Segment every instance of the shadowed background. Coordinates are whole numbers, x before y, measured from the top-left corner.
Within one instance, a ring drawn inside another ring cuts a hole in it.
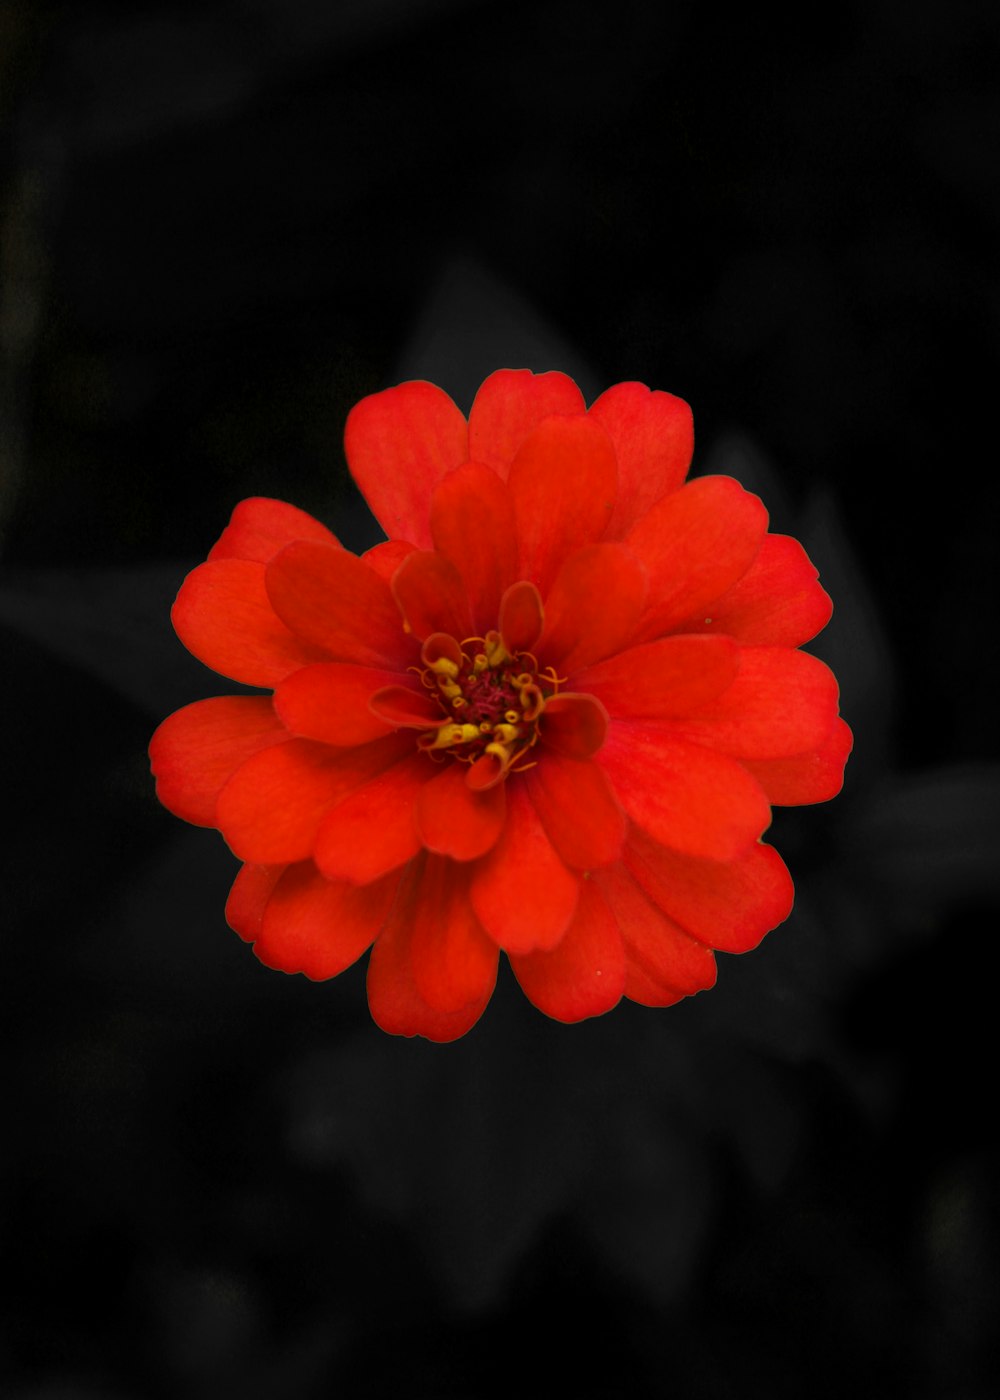
[[[0,1381],[15,1400],[159,1397],[492,1396],[538,1373],[571,1394],[704,1397],[881,1394],[977,1400],[992,1393],[998,1289],[995,1115],[983,1104],[994,1017],[987,967],[1000,896],[994,472],[998,305],[998,10],[987,3],[847,6],[820,26],[697,6],[435,3],[246,0],[130,5],[0,5],[0,547],[5,696],[3,946]],[[345,472],[342,423],[357,398],[412,376],[439,382],[466,411],[479,381],[499,365],[566,369],[590,397],[630,377],[688,398],[696,413],[696,472],[727,471],[764,498],[776,529],[803,537],[837,610],[813,649],[835,667],[857,743],[844,794],[829,806],[776,813],[772,836],[797,881],[796,912],[755,954],[721,958],[718,988],[666,1012],[628,1006],[572,1029],[545,1020],[505,975],[479,1027],[450,1048],[386,1038],[367,1017],[362,964],[327,985],[268,972],[224,925],[223,902],[236,865],[218,836],[180,824],[155,803],[144,750],[156,722],[188,700],[237,689],[188,657],[168,626],[171,598],[245,495],[275,495],[311,510],[356,550],[379,537]]]

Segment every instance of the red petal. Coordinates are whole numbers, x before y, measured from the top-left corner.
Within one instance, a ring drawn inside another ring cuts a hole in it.
[[[368,708],[373,695],[382,688],[398,683],[399,673],[332,661],[300,669],[280,684],[275,693],[274,705],[285,726],[296,736],[342,747],[355,746],[383,736],[387,733],[387,723]]]
[[[576,550],[560,567],[545,603],[545,629],[538,647],[539,655],[567,676],[619,650],[631,640],[635,632],[646,595],[646,581],[641,565],[623,546],[616,544],[595,544]]]
[[[469,460],[467,421],[445,391],[425,381],[411,381],[365,398],[350,411],[345,428],[345,451],[352,475],[376,518],[391,539],[405,539],[422,549],[431,547],[428,507],[435,484],[450,470]]]
[[[446,476],[437,486],[431,505],[431,530],[436,550],[452,562],[461,575],[472,616],[473,628],[480,636],[495,626],[502,593],[515,576],[517,556],[513,503],[506,486],[489,467],[470,462]]]
[[[546,750],[537,765],[523,774],[526,786],[551,842],[563,861],[572,868],[586,871],[611,863],[619,858],[626,833],[626,818],[606,774],[592,761],[578,761]]]
[[[470,1005],[480,1005],[492,994],[497,976],[498,950],[479,924],[469,899],[469,869],[434,855],[427,857],[414,907],[411,955],[415,987],[422,1000],[436,1012],[455,1013]]]
[[[278,615],[303,641],[324,649],[328,657],[357,664],[403,670],[414,658],[414,646],[406,635],[389,586],[362,561],[350,553],[307,542],[289,544],[266,568],[266,591]]]
[[[815,751],[790,758],[760,761],[747,761],[743,764],[760,784],[772,805],[802,805],[827,801],[839,793],[843,785],[845,764],[853,746],[853,736],[847,724],[839,717],[825,742]]]
[[[370,699],[371,712],[384,723],[396,728],[428,729],[442,724],[445,719],[440,706],[427,691],[417,691],[405,685],[393,685],[376,692]]]
[[[541,735],[547,745],[556,752],[570,758],[587,759],[597,752],[604,742],[608,723],[608,714],[601,702],[588,694],[561,693],[552,697],[546,702],[541,725]]]
[[[418,829],[423,843],[429,850],[461,861],[472,860],[486,853],[496,842],[503,828],[505,813],[505,784],[501,783],[484,791],[473,791],[466,783],[467,767],[456,761],[446,761],[440,773],[423,786],[417,799],[416,814]]]
[[[395,905],[373,949],[369,963],[367,981],[369,1006],[374,1021],[388,1033],[407,1036],[420,1035],[437,1042],[453,1041],[466,1033],[481,1015],[492,994],[492,985],[479,999],[454,1012],[443,1012],[432,1009],[419,993],[415,980],[412,948],[416,921],[423,906],[422,893],[424,857],[412,862],[404,873]]]
[[[172,622],[179,638],[192,654],[213,670],[248,685],[273,687],[292,671],[327,657],[321,648],[308,644],[292,633],[276,614],[265,589],[265,566],[254,561],[223,559],[200,565],[185,578],[172,609]]]
[[[504,594],[500,605],[499,630],[508,651],[513,654],[523,651],[532,651],[541,634],[544,621],[544,612],[540,596],[536,587],[529,582],[521,581],[510,586]]]
[[[414,810],[419,788],[438,771],[425,754],[412,754],[356,790],[328,811],[322,819],[315,838],[314,859],[325,877],[365,884],[396,868],[414,856],[420,848]]]
[[[787,648],[741,647],[738,673],[731,686],[713,701],[702,706],[693,718],[671,721],[670,730],[677,737],[742,758],[755,759],[783,758],[811,751],[822,745],[831,733],[837,716],[839,689],[831,670],[822,662],[809,654]]]
[[[363,562],[387,583],[391,583],[392,578],[402,562],[416,547],[408,542],[399,540],[386,540],[372,547],[361,556]]]
[[[553,414],[581,414],[585,412],[585,402],[576,384],[566,375],[556,370],[535,375],[531,370],[498,370],[486,379],[477,393],[469,416],[469,454],[472,459],[488,466],[502,478],[506,478],[515,455],[521,444],[543,419]]]
[[[726,755],[679,740],[667,730],[636,722],[612,721],[605,744],[595,761],[607,772],[629,817],[658,841],[680,851],[721,861],[734,860],[759,838],[770,822],[770,808],[760,786],[736,761]]]
[[[684,482],[692,458],[694,442],[693,418],[690,407],[684,400],[662,391],[651,391],[642,383],[626,382],[611,387],[594,402],[588,412],[607,430],[615,449],[618,465],[618,493],[616,507],[608,533],[609,538],[621,538],[658,499],[678,489]]]
[[[286,865],[263,865],[247,863],[241,866],[230,892],[225,909],[225,915],[229,926],[247,942],[253,942],[259,937],[265,908],[278,881],[287,869]]]
[[[475,865],[471,889],[472,905],[487,933],[507,952],[523,953],[554,947],[564,934],[576,908],[580,883],[555,853],[523,784],[512,780],[507,792],[507,818],[502,835],[488,855]]]
[[[576,913],[565,935],[553,950],[510,956],[511,966],[523,991],[532,1003],[551,1018],[564,1022],[573,1022],[605,1013],[620,1001],[625,986],[625,960],[621,936],[615,919],[601,892],[589,881],[583,881]]]
[[[674,1005],[683,1000],[686,994],[656,981],[629,952],[627,947],[625,951],[626,971],[625,987],[623,995],[629,1000],[645,1006],[659,1008]]]
[[[337,750],[302,739],[294,739],[258,754],[247,760],[222,789],[216,807],[217,823],[231,849],[242,859],[255,863],[270,864],[303,860],[311,854],[314,837],[323,814],[331,806],[412,750],[409,736],[392,735],[354,749]]]
[[[520,554],[519,576],[535,583],[544,598],[561,562],[570,553],[602,537],[614,507],[618,471],[610,439],[597,422],[581,416],[546,418],[521,445],[510,469],[509,484],[514,503]]]
[[[776,849],[756,842],[737,860],[726,863],[697,859],[670,851],[636,830],[632,832],[625,850],[625,863],[650,898],[672,919],[709,947],[738,954],[757,946],[765,934],[789,916],[794,894],[791,878]]]
[[[703,943],[693,938],[652,903],[622,863],[597,872],[592,878],[607,900],[618,923],[627,958],[661,989],[673,994],[663,1004],[714,985],[717,971],[713,954]]]
[[[275,714],[270,697],[214,697],[186,706],[163,721],[150,740],[149,755],[159,800],[174,814],[195,825],[214,827],[216,800],[223,786],[242,763],[256,752],[288,739],[289,734]]]
[[[243,500],[235,507],[228,525],[209,553],[208,559],[236,558],[266,563],[286,545],[296,540],[310,540],[340,548],[337,537],[318,521],[297,507],[282,501],[260,497]]]
[[[809,640],[825,627],[832,614],[833,603],[817,581],[817,571],[799,542],[787,536],[768,534],[764,538],[759,552],[747,572],[720,597],[713,601],[709,617],[702,609],[682,621],[680,630],[723,632],[745,643],[796,647]]]
[[[471,613],[462,578],[454,564],[443,555],[430,551],[414,551],[403,561],[392,580],[392,593],[409,632],[421,640],[439,631],[460,639],[470,636],[473,630]]]
[[[576,674],[573,682],[582,691],[594,694],[615,718],[667,719],[693,714],[724,691],[736,677],[739,661],[739,649],[728,637],[694,637],[685,635],[669,637],[624,651]]]
[[[640,635],[647,640],[675,629],[685,619],[704,607],[706,617],[712,613],[708,605],[732,586],[750,567],[760,547],[767,525],[767,514],[761,502],[729,477],[713,476],[696,479],[660,501],[636,524],[625,540],[646,568],[649,580],[648,601]]]
[[[260,933],[254,945],[254,953],[266,966],[290,973],[301,972],[314,981],[334,977],[354,963],[371,944],[389,913],[399,878],[393,876],[364,887],[325,880],[309,861],[290,867],[278,882],[265,910]]]

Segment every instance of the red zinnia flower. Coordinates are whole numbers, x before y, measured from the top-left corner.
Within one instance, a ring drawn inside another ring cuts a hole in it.
[[[761,842],[773,805],[821,802],[838,792],[851,740],[830,669],[798,648],[828,622],[832,607],[799,543],[768,531],[762,502],[724,475],[685,481],[693,445],[692,415],[683,400],[633,382],[613,386],[587,410],[577,386],[563,374],[498,370],[480,388],[467,421],[443,390],[419,380],[367,397],[349,414],[344,445],[352,474],[390,538],[356,558],[320,523],[287,503],[257,498],[241,502],[208,559],[185,579],[172,614],[180,640],[210,668],[274,695],[209,698],[181,709],[158,728],[150,749],[160,800],[180,818],[218,829],[243,864],[227,905],[227,919],[266,965],[320,979],[337,975],[371,946],[367,989],[372,1016],[386,1031],[450,1041],[473,1026],[493,993],[501,949],[530,1001],[551,1017],[570,1022],[606,1012],[622,997],[662,1007],[715,982],[714,950],[745,952],[791,912],[793,885],[778,852]]]

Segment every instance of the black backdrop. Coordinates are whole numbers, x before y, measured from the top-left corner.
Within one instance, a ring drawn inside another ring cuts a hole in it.
[[[4,693],[3,1103],[0,1378],[17,1400],[175,1396],[485,1396],[518,1387],[607,1396],[986,1396],[995,1355],[997,1158],[990,1074],[1000,795],[995,738],[998,17],[987,1],[861,4],[797,18],[695,5],[274,0],[113,5],[0,5],[3,104],[0,495]],[[216,835],[183,827],[155,804],[144,749],[157,720],[188,700],[233,689],[184,654],[166,620],[173,593],[244,495],[278,495],[315,512],[355,549],[377,538],[347,479],[340,443],[346,411],[363,394],[416,375],[440,382],[466,410],[478,381],[499,364],[568,369],[590,396],[628,377],[686,396],[696,411],[696,470],[727,470],[764,496],[776,527],[804,537],[838,609],[815,649],[835,666],[858,743],[843,796],[827,807],[777,814],[773,833],[797,880],[796,913],[752,955],[723,959],[716,990],[662,1013],[629,1007],[569,1029],[531,1010],[506,975],[481,1025],[450,1048],[386,1038],[368,1021],[361,965],[328,985],[267,972],[226,928],[221,910],[235,863]]]

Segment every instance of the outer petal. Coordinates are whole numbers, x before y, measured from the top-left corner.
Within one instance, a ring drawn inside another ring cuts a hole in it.
[[[377,520],[390,538],[408,540],[421,549],[432,546],[428,508],[434,486],[450,470],[468,460],[468,431],[465,419],[450,397],[437,387],[424,381],[411,381],[362,399],[349,413],[345,429],[345,453],[354,478]]]
[[[403,864],[417,853],[421,845],[415,822],[415,804],[420,788],[438,771],[425,754],[410,754],[352,793],[328,811],[322,819],[315,838],[314,860],[327,878],[366,884]]]
[[[626,833],[625,816],[606,775],[594,761],[568,758],[547,750],[537,765],[523,774],[529,794],[552,844],[563,861],[572,868],[586,871],[612,863],[619,858]]]
[[[266,563],[286,545],[296,540],[310,540],[339,548],[337,537],[312,516],[291,504],[270,498],[254,497],[242,501],[235,507],[229,523],[219,539],[209,552],[208,559],[237,558]]]
[[[693,455],[694,432],[692,411],[686,401],[661,391],[651,391],[642,383],[626,382],[611,387],[594,402],[589,412],[607,431],[615,448],[619,475],[617,503],[607,534],[609,538],[621,538],[630,528],[660,498],[676,490],[684,483]]]
[[[264,912],[260,933],[254,945],[254,954],[267,966],[290,973],[301,972],[314,981],[336,976],[357,960],[372,943],[389,913],[399,878],[393,876],[364,887],[325,880],[309,861],[289,867],[278,882]]]
[[[794,894],[789,872],[775,849],[762,843],[753,844],[738,860],[723,863],[697,859],[668,850],[638,831],[632,831],[625,852],[625,864],[655,904],[693,936],[712,948],[738,954],[757,946],[765,934],[789,916]]]
[[[293,634],[276,613],[265,589],[265,565],[256,562],[237,559],[222,559],[197,566],[184,580],[171,613],[174,630],[188,650],[210,668],[241,683],[272,688],[294,669],[328,657],[326,652]]]
[[[274,705],[285,726],[294,735],[341,747],[356,746],[384,736],[391,727],[368,708],[372,697],[379,689],[399,683],[400,673],[347,663],[333,662],[314,665],[295,672],[279,685],[275,692]]]
[[[713,603],[708,617],[702,608],[678,623],[680,630],[723,632],[745,643],[796,647],[814,637],[830,620],[833,608],[831,600],[818,582],[817,571],[799,542],[789,536],[768,534],[763,539],[760,550],[747,572]]]
[[[266,906],[278,881],[287,869],[285,865],[265,865],[246,863],[241,866],[228,897],[225,912],[228,925],[247,942],[253,942],[259,937]]]
[[[635,722],[612,721],[605,745],[595,760],[610,777],[619,798],[632,821],[658,841],[679,851],[720,861],[734,860],[756,841],[770,823],[770,807],[758,783],[731,757],[678,739],[664,729]]]
[[[309,542],[296,542],[286,547],[266,568],[266,589],[275,611],[289,628],[308,645],[323,649],[327,657],[360,665],[403,670],[414,658],[414,646],[404,631],[402,621],[388,585],[360,559],[350,553]]]
[[[619,926],[627,959],[666,995],[663,1001],[651,1004],[670,1004],[679,997],[709,988],[715,984],[717,970],[713,954],[705,945],[692,937],[665,915],[648,898],[623,864],[619,863],[593,875],[592,879],[605,896]],[[648,1004],[649,986],[644,995],[636,998]]]
[[[694,718],[671,721],[670,730],[676,736],[744,759],[777,759],[812,751],[825,743],[836,721],[839,691],[834,675],[823,662],[806,653],[782,647],[744,647],[740,649],[739,670],[731,686],[716,699],[700,707]]]
[[[713,476],[696,479],[660,501],[632,528],[625,541],[643,564],[649,577],[649,595],[639,639],[650,639],[676,629],[684,619],[705,608],[727,590],[749,569],[760,547],[767,527],[767,514],[760,500],[729,477]]]
[[[470,636],[473,630],[472,618],[463,580],[454,564],[442,554],[431,551],[414,551],[403,561],[392,580],[392,593],[407,630],[421,641],[438,631],[460,639]]]
[[[827,801],[839,793],[843,785],[845,764],[853,746],[853,736],[847,724],[839,717],[825,742],[815,751],[791,758],[760,761],[745,761],[743,765],[758,781],[773,805],[801,805]]]
[[[544,597],[562,561],[569,553],[602,537],[614,507],[618,470],[611,441],[601,426],[585,416],[546,418],[521,445],[510,469],[509,484],[514,503],[520,553],[519,576],[536,584]]]
[[[625,957],[618,925],[603,895],[592,882],[583,881],[576,913],[565,935],[552,951],[510,956],[511,966],[525,994],[534,1005],[555,1020],[573,1022],[605,1013],[620,1001],[625,985]]]
[[[646,596],[646,580],[643,568],[623,545],[609,543],[590,545],[575,551],[561,564],[545,603],[545,628],[539,646],[539,655],[569,676],[619,650],[631,640],[636,630]]]
[[[234,854],[253,863],[272,864],[299,861],[310,855],[319,822],[327,809],[410,751],[412,742],[407,735],[392,735],[354,749],[338,750],[297,738],[255,755],[240,767],[220,793],[216,809],[218,826]]]
[[[488,377],[477,392],[469,417],[469,455],[505,479],[518,448],[543,419],[553,414],[581,414],[585,412],[585,400],[573,380],[557,370],[535,375],[531,370],[498,370]]]
[[[365,552],[361,557],[363,562],[388,584],[391,580],[402,561],[417,547],[407,541],[397,540],[386,540],[377,544]]]
[[[475,915],[469,896],[469,869],[438,856],[427,857],[415,910],[411,949],[414,982],[419,996],[433,1009],[444,1014],[459,1012],[470,1005],[479,1005],[493,993],[498,965],[498,948],[487,936]]]
[[[431,1008],[418,991],[414,972],[413,943],[417,918],[425,905],[422,896],[425,856],[412,862],[404,873],[395,904],[372,951],[367,978],[369,1005],[374,1021],[388,1033],[407,1036],[420,1035],[437,1042],[451,1041],[465,1034],[479,1018],[492,994],[492,984],[481,996],[458,1011],[444,1012]]]
[[[580,882],[565,866],[551,845],[523,784],[511,781],[507,797],[507,818],[503,833],[491,852],[475,865],[471,888],[471,902],[484,929],[507,952],[522,953],[554,947],[560,941],[576,909]]]
[[[610,714],[616,718],[670,719],[698,713],[700,709],[723,693],[736,677],[739,664],[739,648],[729,637],[684,636],[669,637],[621,652],[575,675],[574,684],[602,701]]]
[[[517,552],[513,502],[505,485],[489,467],[470,462],[444,477],[437,487],[431,505],[431,530],[436,550],[449,559],[461,575],[475,630],[480,636],[496,626],[501,595],[516,576]]]
[[[216,802],[219,792],[238,767],[254,753],[289,739],[289,734],[275,714],[270,697],[242,696],[238,697],[216,697],[196,702],[170,715],[158,728],[150,741],[149,754],[159,800],[177,816],[196,825],[214,827]]]
[[[428,850],[461,861],[471,860],[483,855],[494,846],[503,828],[505,813],[505,784],[501,783],[484,791],[472,791],[466,781],[467,765],[447,760],[440,773],[422,787],[417,800],[416,817],[421,840]]]

